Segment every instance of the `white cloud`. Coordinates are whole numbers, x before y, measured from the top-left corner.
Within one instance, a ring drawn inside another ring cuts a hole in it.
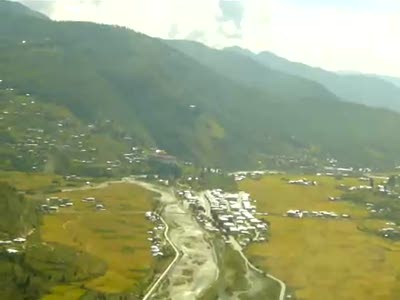
[[[376,12],[364,10],[360,11],[326,8],[313,9],[294,6],[277,5],[274,10],[273,20],[269,29],[272,41],[271,50],[292,59],[335,70],[339,69],[352,70],[400,75],[400,64],[396,54],[400,52],[400,40],[396,37],[400,36],[400,21],[399,17],[400,11],[384,12]]]
[[[22,0],[50,12],[52,17],[59,20],[84,20],[125,26],[155,37],[193,38],[214,47],[237,45],[255,51],[269,50],[289,59],[334,70],[353,70],[365,72],[372,72],[400,76],[400,61],[397,56],[400,51],[400,0],[348,0],[344,1],[320,0],[225,0],[221,2],[232,2],[226,11],[221,10],[220,0],[54,0],[53,5],[43,8],[43,0]]]

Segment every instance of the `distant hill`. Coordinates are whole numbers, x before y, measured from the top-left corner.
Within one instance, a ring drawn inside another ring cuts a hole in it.
[[[323,99],[338,100],[336,96],[328,91],[325,87],[313,81],[301,77],[278,71],[262,64],[253,59],[250,55],[246,55],[233,51],[222,51],[208,47],[200,43],[191,41],[181,40],[166,41],[171,47],[175,48],[218,73],[231,79],[247,85],[261,90],[265,93],[279,101],[285,100],[288,101],[294,101],[312,98]],[[247,50],[247,54],[252,52]]]
[[[3,0],[1,1],[0,2],[0,18],[4,15],[11,16],[15,16],[13,15],[19,16],[21,15],[43,19],[49,19],[47,16],[39,12],[32,10],[18,2],[5,1]]]
[[[131,137],[136,144],[163,149],[183,160],[190,160],[202,165],[220,166],[231,169],[259,166],[258,162],[279,157],[284,160],[293,157],[313,157],[321,159],[332,155],[344,163],[356,165],[392,166],[399,157],[400,149],[400,116],[396,113],[341,101],[321,84],[268,67],[253,58],[224,51],[216,51],[197,44],[190,44],[191,53],[170,42],[152,38],[125,28],[82,22],[56,22],[23,14],[11,16],[4,15],[0,20],[0,76],[3,88],[12,87],[22,94],[29,93],[44,105],[55,105],[66,109],[82,123],[90,124],[105,120],[112,120],[115,126]],[[197,53],[204,53],[205,57],[199,57]]]
[[[379,75],[375,75],[377,76],[387,81],[388,81],[397,86],[400,88],[400,78],[396,77],[387,76]]]
[[[237,47],[225,48],[226,51],[240,53],[248,56],[270,68],[283,72],[308,79],[320,83],[339,97],[346,101],[351,102],[368,105],[368,106],[385,108],[397,111],[400,111],[400,87],[391,80],[384,80],[380,78],[366,75],[356,74],[340,74],[324,70],[320,68],[315,68],[301,63],[293,62],[278,56],[270,52],[263,52],[255,54]]]

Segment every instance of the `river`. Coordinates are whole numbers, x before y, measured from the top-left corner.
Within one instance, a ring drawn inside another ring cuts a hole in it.
[[[196,299],[214,283],[218,277],[219,272],[218,268],[217,259],[212,245],[208,240],[208,235],[194,219],[191,213],[185,209],[175,196],[172,189],[165,188],[145,182],[138,181],[132,178],[126,178],[123,180],[133,183],[160,194],[160,200],[164,206],[162,216],[169,226],[169,237],[171,241],[177,248],[181,255],[169,272],[161,286],[154,295],[153,299],[162,298],[162,299],[189,300]]]

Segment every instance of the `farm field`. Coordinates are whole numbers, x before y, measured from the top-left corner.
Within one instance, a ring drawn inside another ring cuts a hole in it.
[[[0,171],[0,181],[5,181],[20,190],[29,192],[38,191],[38,190],[47,189],[51,187],[59,187],[65,184],[64,180],[61,176],[41,173],[28,173],[18,172],[4,171]]]
[[[112,184],[103,189],[83,190],[56,194],[60,197],[68,198],[74,203],[74,207],[61,209],[58,213],[44,216],[43,224],[41,228],[41,239],[47,243],[55,243],[68,246],[78,251],[87,253],[103,261],[107,266],[107,270],[102,276],[83,282],[79,285],[65,285],[54,288],[51,295],[45,296],[45,300],[56,299],[60,293],[66,299],[78,299],[82,292],[79,287],[83,284],[84,288],[98,292],[116,294],[140,289],[143,281],[150,278],[156,262],[149,251],[151,243],[147,239],[147,231],[152,228],[152,223],[145,219],[144,212],[153,209],[154,204],[153,193],[135,185],[121,183],[119,184]],[[95,204],[81,201],[84,197],[94,197],[100,201],[106,209],[105,211],[96,211]]]
[[[363,184],[356,179],[349,179],[337,180],[331,177],[306,177],[318,181],[318,186],[307,186],[289,185],[281,176],[268,176],[257,181],[249,180],[243,181],[240,185],[240,189],[249,192],[257,202],[258,211],[265,211],[273,214],[267,218],[271,225],[270,242],[261,244],[253,244],[245,252],[255,264],[286,282],[289,287],[295,291],[296,299],[305,300],[323,299],[328,300],[357,300],[361,299],[380,300],[397,300],[400,293],[400,244],[379,237],[360,230],[361,227],[378,228],[385,223],[381,220],[370,219],[365,208],[348,202],[332,202],[327,200],[327,196],[340,196],[341,191],[335,188],[340,184],[350,185]],[[350,214],[354,218],[338,220],[318,219],[314,218],[294,219],[281,216],[289,209],[318,210],[324,210]],[[285,176],[289,179],[299,179],[294,177]]]
[[[305,176],[308,180],[317,181],[318,186],[310,186],[292,185],[287,183],[288,180],[298,179],[302,176],[275,175],[265,177],[260,180],[247,180],[242,182],[239,186],[240,190],[248,191],[252,196],[252,198],[257,200],[257,207],[258,211],[281,215],[290,209],[299,209],[311,211],[318,210],[334,211],[338,213],[347,213],[354,217],[367,217],[367,211],[354,204],[346,202],[334,202],[328,201],[328,196],[337,197],[343,193],[337,187],[341,184],[347,186],[367,184],[355,178],[346,178],[341,180],[337,180],[333,177],[313,176]]]

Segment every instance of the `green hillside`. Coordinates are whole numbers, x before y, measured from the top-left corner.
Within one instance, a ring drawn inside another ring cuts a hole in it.
[[[100,120],[94,123],[88,124],[78,118],[65,107],[58,104],[43,102],[40,98],[27,94],[21,94],[18,90],[0,89],[0,139],[2,143],[0,149],[1,160],[0,165],[1,170],[16,170],[28,172],[40,172],[66,174],[76,174],[94,176],[108,176],[122,166],[116,166],[111,170],[106,171],[113,166],[106,161],[121,161],[125,158],[122,154],[132,152],[130,148],[136,144],[131,140],[127,140],[124,132],[108,120]],[[140,153],[133,153],[138,158]]]
[[[80,22],[55,22],[23,14],[3,15],[0,22],[0,89],[14,88],[21,94],[29,93],[44,105],[54,105],[68,111],[83,124],[97,124],[109,120],[126,135],[132,136],[135,145],[162,148],[184,160],[190,160],[202,165],[222,166],[230,169],[255,166],[259,160],[268,160],[278,155],[282,158],[297,157],[310,157],[324,158],[332,155],[344,163],[360,165],[392,166],[400,154],[400,137],[397,133],[400,125],[400,115],[390,112],[342,102],[320,85],[298,77],[275,71],[245,59],[237,60],[236,56],[226,57],[217,51],[201,46],[207,54],[206,59],[184,53],[167,42],[149,37],[124,28]],[[255,85],[255,77],[265,76],[272,80],[263,87],[259,78]]]
[[[22,235],[25,235],[38,224],[38,218],[36,208],[32,202],[27,200],[21,195],[18,194],[16,190],[5,182],[0,182],[0,209],[1,213],[0,224],[0,239],[6,239],[15,238]]]

